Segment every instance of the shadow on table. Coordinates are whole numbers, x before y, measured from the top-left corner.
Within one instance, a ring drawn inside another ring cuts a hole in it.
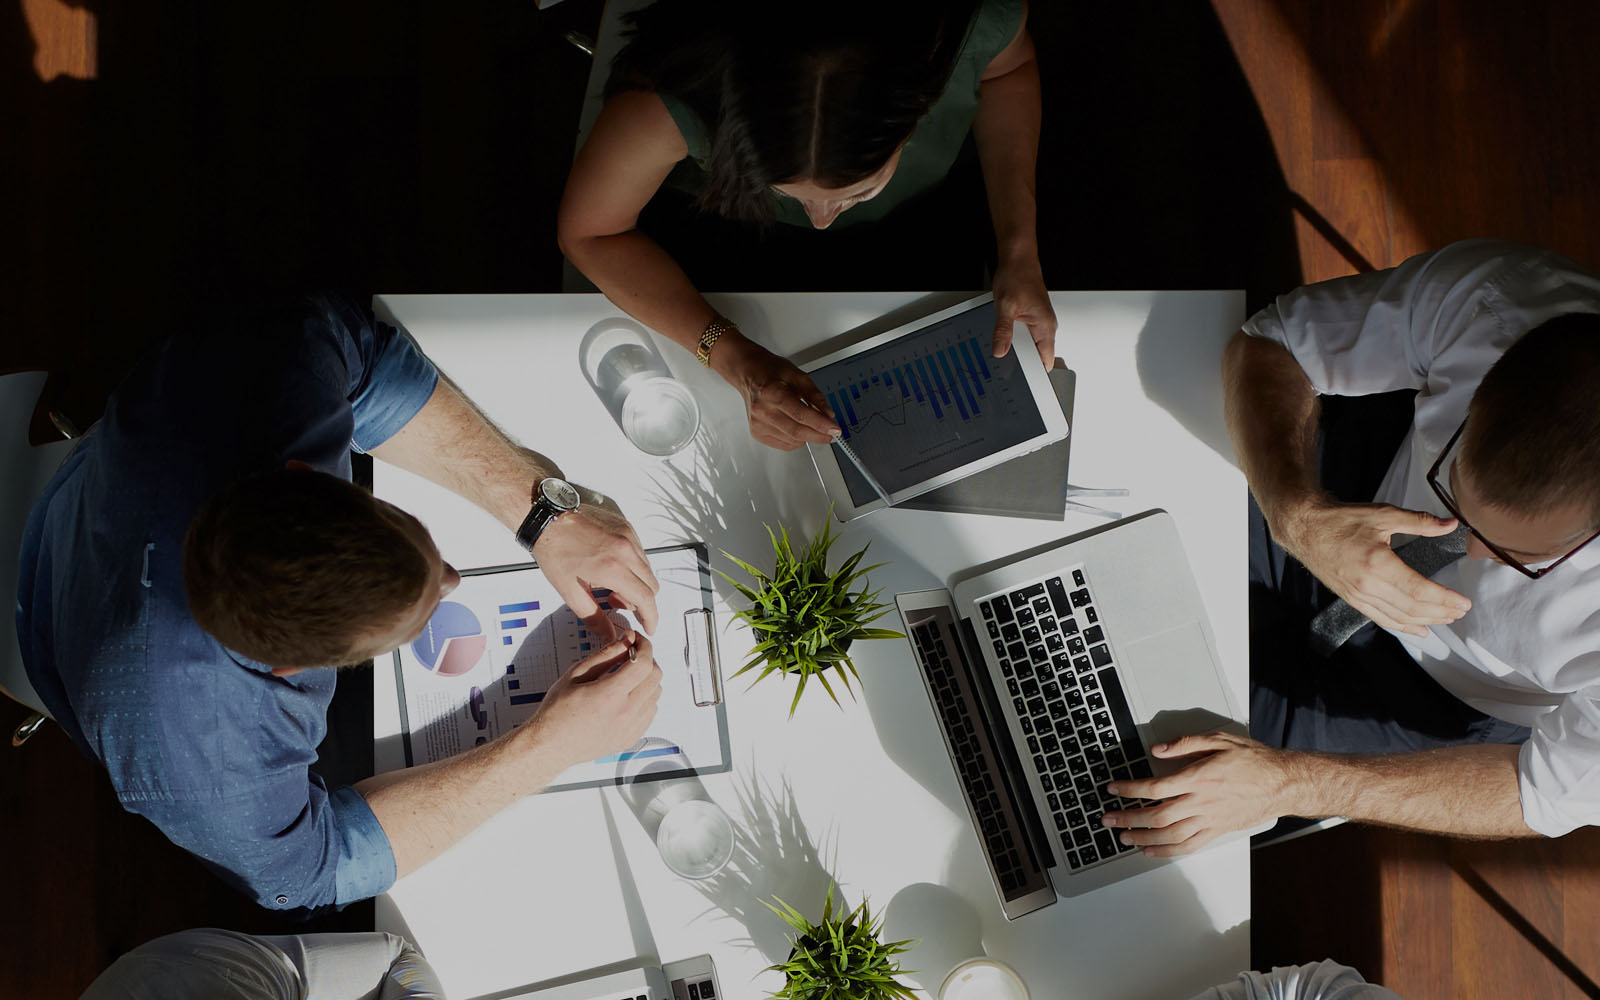
[[[756,950],[772,964],[785,960],[791,949],[790,928],[764,904],[779,897],[814,920],[819,914],[825,894],[834,881],[831,871],[836,862],[836,847],[825,837],[820,845],[803,824],[792,789],[785,779],[776,789],[758,776],[759,770],[753,761],[743,770],[747,776],[735,788],[739,808],[729,811],[738,836],[732,861],[716,876],[694,883],[713,909],[743,925],[749,936],[732,943]]]
[[[651,497],[660,513],[649,516],[661,520],[682,542],[699,541],[709,543],[712,567],[727,572],[735,570],[722,553],[731,553],[764,570],[771,567],[773,549],[764,524],[787,526],[793,537],[805,538],[820,527],[827,499],[816,477],[795,476],[790,464],[810,462],[804,453],[784,453],[752,440],[740,414],[737,421],[729,419],[719,423],[703,423],[689,454],[676,461],[661,464],[659,472],[651,477]],[[731,606],[740,607],[743,601],[723,577],[713,574],[713,587]],[[802,484],[798,487],[780,488],[785,482]]]
[[[885,931],[903,938],[913,931],[938,947],[909,953],[905,965],[920,972],[907,978],[934,990],[955,964],[984,954],[1021,970],[1031,964],[1023,956],[1059,954],[1065,947],[1072,956],[1095,956],[1101,969],[1083,978],[1103,988],[1118,976],[1104,970],[1104,962],[1155,962],[1156,972],[1141,963],[1136,979],[1153,984],[1150,988],[1116,995],[1164,1000],[1190,997],[1213,984],[1229,981],[1249,962],[1249,923],[1245,922],[1220,930],[1188,878],[1169,868],[1143,874],[1110,889],[1116,907],[1109,908],[1092,893],[1074,898],[1064,896],[1040,912],[1010,922],[1004,918],[981,848],[969,825],[953,840],[938,893],[915,886],[911,901],[895,898],[888,913]],[[1060,1000],[1080,1000],[1097,994],[1065,992]],[[1028,982],[1035,996],[1046,995],[1044,983]],[[979,945],[967,954],[956,954],[953,949]],[[937,912],[920,912],[912,905],[919,903]],[[969,920],[975,918],[978,926],[975,940]],[[1150,951],[1152,939],[1164,945]],[[981,901],[975,908],[967,900]]]
[[[858,673],[857,698],[866,704],[878,740],[891,761],[951,811],[961,815],[966,808],[935,716],[907,639],[889,639],[855,643],[851,652]],[[916,557],[887,537],[873,537],[866,562],[886,564],[870,574],[871,588],[882,591],[879,600],[889,603],[890,611],[873,626],[904,631],[904,623],[894,606],[894,594],[941,587],[945,584]],[[860,534],[852,530],[841,543],[848,554],[864,543]]]
[[[934,996],[950,970],[960,963],[983,954],[982,931],[978,913],[967,901],[945,886],[928,883],[914,883],[903,888],[890,899],[884,911],[883,938],[889,941],[907,940],[915,942],[914,948],[901,958],[901,962],[909,970],[900,977]]]
[[[1200,441],[1231,464],[1238,465],[1225,424],[1222,401],[1221,362],[1224,349],[1235,330],[1203,331],[1188,323],[1177,293],[1156,293],[1135,347],[1136,366],[1144,392]]]

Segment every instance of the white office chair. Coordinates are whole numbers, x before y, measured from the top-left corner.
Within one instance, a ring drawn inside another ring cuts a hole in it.
[[[27,431],[46,376],[42,371],[0,376],[0,468],[6,472],[0,479],[0,598],[4,599],[5,616],[0,625],[0,692],[34,712],[12,733],[12,746],[20,746],[50,717],[24,671],[14,623],[21,537],[33,503],[74,444],[70,439],[35,447],[29,444]],[[71,434],[71,425],[52,414],[53,420],[66,437]]]

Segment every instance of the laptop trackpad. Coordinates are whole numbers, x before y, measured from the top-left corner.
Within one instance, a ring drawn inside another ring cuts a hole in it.
[[[1124,653],[1130,664],[1142,707],[1142,732],[1147,742],[1163,742],[1185,735],[1216,730],[1231,723],[1228,706],[1199,623],[1192,621],[1129,644]],[[1244,728],[1234,724],[1236,730],[1242,733]]]

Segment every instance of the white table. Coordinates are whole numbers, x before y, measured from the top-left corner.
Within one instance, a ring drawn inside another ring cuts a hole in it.
[[[614,788],[529,797],[380,898],[379,925],[413,935],[455,998],[478,997],[647,954],[670,960],[710,952],[731,1000],[765,996],[782,982],[764,967],[788,955],[784,926],[757,901],[777,894],[815,918],[831,875],[852,905],[865,896],[887,915],[889,934],[925,940],[906,957],[910,983],[932,991],[954,961],[983,951],[1017,968],[1038,1000],[1184,998],[1248,966],[1249,866],[1247,845],[1238,841],[1009,923],[1004,920],[908,646],[895,639],[857,645],[862,690],[840,710],[819,691],[788,720],[789,681],[726,685],[735,770],[701,780],[741,829],[741,855],[709,885],[682,880],[667,871],[640,822]],[[777,453],[750,440],[737,394],[665,341],[662,353],[701,400],[703,429],[695,448],[667,461],[633,451],[578,372],[577,344],[586,329],[619,311],[599,295],[394,296],[378,301],[502,428],[559,461],[568,476],[616,497],[648,547],[691,538],[770,565],[762,520],[810,535],[825,518],[826,498],[805,452]],[[1132,496],[1107,503],[1127,513],[1160,506],[1173,513],[1203,593],[1238,704],[1247,704],[1245,487],[1223,433],[1218,369],[1222,346],[1243,318],[1239,292],[1053,293],[1061,325],[1058,352],[1078,373],[1071,475],[1081,485],[1129,487]],[[1103,523],[1074,513],[1062,523],[893,509],[851,523],[837,547],[844,555],[871,541],[873,560],[891,563],[871,576],[886,594],[941,585],[963,568]],[[950,298],[874,293],[713,295],[712,304],[769,347],[791,354],[906,306],[912,316]],[[375,492],[419,516],[456,567],[503,564],[526,559],[509,535],[487,515],[438,487],[379,462]],[[380,770],[399,761],[393,676],[381,667],[376,674],[376,734]],[[717,611],[726,674],[752,644],[718,590]]]

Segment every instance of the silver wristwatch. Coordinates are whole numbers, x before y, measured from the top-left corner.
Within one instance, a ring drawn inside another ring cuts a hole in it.
[[[579,509],[580,503],[579,493],[575,487],[563,480],[553,477],[546,477],[539,482],[534,495],[534,503],[516,533],[516,541],[531,552],[540,535],[557,516]]]

